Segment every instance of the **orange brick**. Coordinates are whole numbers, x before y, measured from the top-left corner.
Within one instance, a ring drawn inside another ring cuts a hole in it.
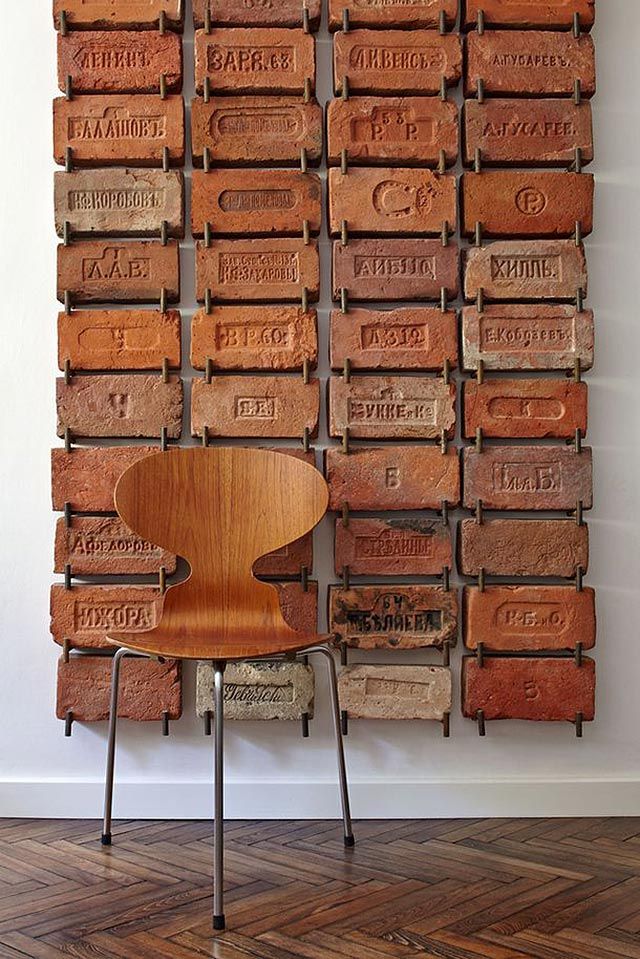
[[[588,284],[586,257],[583,245],[577,246],[573,240],[500,240],[478,248],[469,248],[465,254],[464,294],[466,299],[475,299],[481,289],[487,300],[510,301],[543,300],[549,301],[564,300],[574,300],[578,291],[586,295]]]
[[[130,632],[144,631],[153,628],[159,620],[162,606],[162,598],[159,588],[148,586],[138,586],[74,585],[70,590],[61,585],[53,585],[50,594],[50,631],[55,642],[62,646],[67,639],[71,648],[115,649],[107,639],[108,632],[126,630]]]
[[[291,543],[258,559],[254,564],[253,569],[254,575],[260,577],[279,577],[300,576],[302,567],[306,567],[309,572],[313,565],[313,534],[310,533]],[[317,629],[317,621],[312,628]]]
[[[207,358],[211,358],[214,368],[226,370],[257,370],[290,371],[302,369],[305,358],[309,361],[310,368],[316,368],[318,352],[317,329],[317,314],[315,310],[304,312],[298,306],[215,306],[209,315],[203,309],[195,313],[191,326],[191,364],[196,369],[205,369]]]
[[[126,658],[122,664],[118,703],[118,718],[136,721],[160,721],[166,712],[169,719],[179,719],[182,713],[181,664],[170,659],[161,663],[148,659]],[[61,658],[58,663],[56,716],[63,720],[69,711],[75,720],[81,722],[97,722],[109,719],[111,680],[111,660],[109,656],[72,656],[66,664]]]
[[[347,567],[352,575],[394,576],[411,575],[429,576],[442,573],[443,567],[452,567],[452,549],[450,529],[439,520],[411,519],[393,520],[350,517],[347,526],[340,518],[335,521],[335,571],[339,577]]]
[[[58,34],[58,86],[64,92],[67,78],[71,79],[73,93],[152,93],[160,91],[161,75],[165,78],[166,89],[171,92],[180,92],[182,88],[182,40],[177,34],[168,32],[116,31],[72,31],[65,36]]]
[[[201,240],[196,245],[196,298],[204,302],[206,289],[210,289],[213,300],[224,302],[249,302],[274,301],[289,302],[300,300],[305,287],[310,301],[318,300],[320,280],[318,246],[315,240],[306,245],[302,239],[280,238],[261,239],[213,240],[208,248]]]
[[[340,437],[346,429],[353,439],[437,439],[443,434],[452,438],[455,428],[455,387],[453,383],[445,384],[442,378],[391,375],[381,376],[360,375],[346,380],[343,375],[329,379],[329,436]]]
[[[165,289],[167,302],[177,302],[180,297],[180,276],[179,247],[176,241],[169,241],[165,246],[159,241],[80,240],[66,245],[58,245],[58,299],[64,303],[65,291],[70,294],[72,303],[131,302],[152,302],[160,299],[161,289]]]
[[[69,313],[61,312],[58,316],[58,365],[63,370],[68,359],[72,370],[90,371],[103,370],[131,370],[161,369],[165,358],[169,367],[179,369],[181,365],[181,317],[178,311],[170,310],[165,313],[154,310],[74,310]]]
[[[65,12],[68,25],[75,29],[111,29],[116,30],[138,29],[158,30],[161,14],[165,15],[165,26],[172,29],[183,30],[183,0],[93,0],[89,3],[85,0],[53,0],[54,23],[57,30],[61,27],[61,12]]]
[[[347,290],[349,300],[362,301],[380,300],[385,301],[439,299],[444,288],[446,299],[456,298],[459,284],[459,252],[456,242],[443,247],[440,240],[402,239],[386,239],[354,239],[343,245],[339,240],[333,243],[332,279],[334,300],[339,300],[341,287]]]
[[[300,29],[288,29],[271,26],[267,28],[253,27],[248,29],[231,27],[213,28],[208,35],[203,29],[195,32],[195,72],[196,92],[202,93],[205,79],[209,79],[214,94],[302,94],[306,80],[315,87],[315,40],[311,34],[306,34]]]
[[[357,29],[337,32],[333,39],[333,51],[334,85],[336,94],[342,94],[344,76],[348,77],[349,93],[438,94],[443,81],[449,86],[456,85],[460,80],[462,69],[462,49],[460,37],[455,34],[441,34],[431,30],[376,30]]]
[[[567,29],[572,26],[575,13],[579,18],[580,28],[587,31],[593,26],[595,17],[595,0],[555,0],[551,3],[547,0],[510,0],[509,4],[501,0],[463,0],[462,26],[467,29],[477,25],[478,13],[482,10],[486,27],[519,27],[539,29]]]
[[[72,510],[80,512],[104,512],[115,511],[114,491],[118,478],[129,466],[148,455],[158,452],[158,446],[115,446],[74,448],[68,452],[63,449],[52,449],[51,454],[52,503],[53,510],[62,511],[68,501]]]
[[[458,570],[464,576],[478,576],[483,568],[486,574],[501,576],[574,577],[579,565],[585,573],[588,567],[589,541],[587,524],[578,525],[575,520],[485,519],[479,524],[474,518],[458,522]]]
[[[306,428],[311,436],[317,435],[320,403],[319,380],[313,380],[305,384],[302,377],[270,376],[222,376],[214,376],[209,384],[202,378],[193,378],[191,401],[192,435],[201,436],[206,425],[209,436],[247,437],[302,438]]]
[[[56,394],[58,421],[57,427],[58,435],[62,437],[68,428],[73,436],[96,437],[160,437],[163,427],[167,429],[167,437],[177,439],[182,434],[183,386],[180,377],[171,377],[166,383],[161,375],[135,374],[119,374],[113,375],[92,374],[72,378],[68,384],[62,376],[56,380]]]
[[[458,12],[458,0],[424,0],[417,2],[408,3],[403,0],[390,0],[382,5],[373,0],[357,0],[349,5],[349,23],[354,27],[400,27],[413,29],[439,26],[441,13],[444,14],[446,26],[450,28],[456,23]],[[343,22],[344,0],[329,0],[329,30],[341,30]]]
[[[490,446],[479,453],[471,447],[463,450],[464,506],[473,509],[479,499],[485,508],[501,510],[572,510],[580,500],[586,510],[592,507],[593,493],[592,457],[590,448],[583,447],[580,453],[568,448],[559,446]]]
[[[193,0],[192,5],[195,28],[202,28],[205,23],[205,11],[208,6],[213,24],[224,27],[245,26],[257,27],[264,26],[287,27],[301,27],[303,23],[302,4],[296,0],[280,0],[276,3],[252,3],[232,4],[225,0]],[[319,28],[321,12],[321,0],[305,0],[304,6],[308,11],[310,28],[315,31]]]
[[[100,517],[72,516],[68,526],[63,518],[58,519],[56,526],[54,572],[63,573],[66,563],[70,565],[74,575],[117,575],[158,573],[162,566],[169,575],[176,570],[176,557],[155,545],[146,541],[128,528],[118,517]]]
[[[471,380],[465,382],[463,395],[464,407],[464,436],[472,439],[479,427],[487,437],[508,438],[573,438],[578,429],[584,437],[587,431],[587,385],[564,379],[490,379],[481,383]]]
[[[330,313],[330,361],[333,369],[342,369],[347,358],[353,369],[402,369],[431,370],[442,369],[446,359],[452,368],[458,364],[456,314],[452,311],[442,312],[440,308],[417,307],[389,310],[349,309],[346,314],[336,310]]]

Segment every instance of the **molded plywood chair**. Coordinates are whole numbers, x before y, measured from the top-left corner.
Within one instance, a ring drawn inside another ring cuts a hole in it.
[[[160,623],[148,631],[112,634],[108,638],[118,646],[113,663],[103,835],[102,844],[110,844],[120,661],[124,655],[146,655],[183,659],[211,660],[214,665],[214,706],[215,777],[214,800],[214,929],[224,929],[223,888],[223,711],[224,673],[226,661],[311,653],[324,654],[329,668],[332,714],[337,747],[345,845],[353,845],[334,658],[327,644],[330,637],[295,632],[283,619],[276,587],[256,580],[251,571],[258,558],[293,542],[312,529],[325,514],[328,503],[327,487],[320,473],[304,461],[282,453],[238,447],[172,450],[151,455],[134,464],[120,477],[115,494],[116,509],[128,527],[146,539],[184,558],[190,566],[190,578],[167,589]]]

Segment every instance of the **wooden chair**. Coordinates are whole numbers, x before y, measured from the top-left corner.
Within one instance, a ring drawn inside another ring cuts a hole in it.
[[[334,658],[328,645],[329,637],[295,632],[283,619],[276,587],[257,580],[251,570],[257,559],[292,542],[311,530],[326,513],[328,490],[320,472],[302,460],[277,452],[236,447],[177,449],[150,455],[132,465],[118,480],[115,495],[116,510],[129,528],[146,539],[185,559],[191,568],[189,578],[167,590],[160,622],[148,631],[111,634],[109,640],[120,647],[114,656],[113,665],[102,844],[110,845],[120,662],[123,656],[134,655],[213,661],[214,669],[214,726],[215,760],[214,813],[214,929],[225,928],[223,901],[223,706],[225,665],[229,661],[319,653],[326,658],[329,670],[332,711],[337,750],[345,845],[354,845],[350,814]]]

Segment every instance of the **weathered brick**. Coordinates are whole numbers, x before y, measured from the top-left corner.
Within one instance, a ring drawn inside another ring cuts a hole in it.
[[[453,368],[458,364],[456,315],[454,311],[443,312],[438,308],[417,307],[389,310],[349,309],[346,314],[336,310],[330,313],[330,361],[333,369],[342,369],[347,358],[353,369],[405,369],[428,370],[443,369],[446,359]]]
[[[575,151],[579,147],[583,164],[591,163],[594,154],[591,104],[584,99],[577,105],[569,98],[532,99],[528,98],[506,99],[488,99],[481,103],[476,100],[466,100],[463,107],[464,161],[468,166],[474,163],[476,149],[481,150],[481,164],[557,166],[569,165],[575,158]]]
[[[452,550],[450,529],[438,520],[427,520],[420,518],[388,520],[376,518],[360,518],[350,517],[346,526],[340,518],[335,521],[335,571],[338,576],[346,566],[352,575],[416,575],[423,576],[439,574],[445,566],[452,568]]]
[[[538,29],[567,29],[572,26],[575,14],[578,14],[581,29],[588,30],[593,26],[595,15],[595,0],[518,0],[511,0],[507,3],[502,0],[463,0],[462,26],[466,29],[477,25],[478,13],[482,10],[486,27],[518,27]]]
[[[170,239],[165,246],[160,241],[92,240],[78,240],[66,246],[61,243],[58,247],[57,293],[59,301],[64,302],[66,291],[70,294],[72,303],[129,302],[152,302],[160,299],[161,289],[165,289],[167,302],[177,302],[180,297],[180,276],[179,247],[176,241]]]
[[[425,167],[438,165],[442,150],[447,167],[456,163],[459,148],[458,109],[455,103],[434,97],[355,97],[346,100],[339,98],[329,102],[327,108],[327,141],[328,163],[332,165],[340,164],[342,151],[347,150],[348,162],[368,165],[396,163]]]
[[[440,240],[404,239],[385,239],[351,239],[346,246],[334,240],[332,278],[334,299],[339,300],[341,287],[346,289],[350,300],[364,301],[377,300],[387,301],[437,299],[444,288],[447,299],[456,298],[459,284],[459,252],[456,242],[443,247]]]
[[[487,437],[509,438],[573,438],[578,429],[584,436],[587,431],[588,390],[585,382],[577,383],[567,379],[496,379],[486,380],[481,384],[474,380],[465,381],[463,395],[464,417],[464,437],[473,438],[479,427]]]
[[[108,236],[158,236],[165,222],[168,236],[184,238],[184,178],[182,172],[145,169],[110,169],[88,170],[61,171],[54,173],[56,230],[59,236],[63,235],[65,221],[73,235],[101,234]]]
[[[446,641],[455,646],[458,623],[458,600],[456,590],[445,590],[440,586],[383,584],[353,587],[346,589],[332,585],[329,590],[329,630],[349,647],[369,650],[382,648],[409,649],[432,647],[441,648]]]
[[[464,507],[474,508],[479,498],[486,509],[509,510],[574,510],[579,499],[586,510],[592,507],[593,490],[591,449],[583,447],[581,454],[563,446],[490,446],[479,453],[471,447],[463,450]]]
[[[74,310],[69,313],[61,312],[58,316],[58,362],[60,370],[65,368],[65,360],[69,361],[72,370],[96,370],[161,369],[165,358],[168,362],[169,367],[179,369],[181,365],[181,314],[174,309],[163,313],[156,310]]]
[[[374,0],[353,0],[349,4],[349,23],[354,27],[381,27],[426,28],[439,26],[441,12],[445,17],[445,25],[450,28],[455,24],[458,12],[458,0],[420,0],[408,3],[403,0],[390,0],[382,5]],[[329,0],[329,30],[338,30],[342,29],[344,0]]]
[[[115,511],[114,490],[118,479],[127,468],[140,459],[158,451],[158,447],[146,446],[120,446],[114,447],[73,448],[68,452],[58,447],[51,450],[52,508],[57,511],[62,511],[67,501],[73,511],[88,512],[102,512]]]
[[[162,598],[159,588],[148,586],[134,586],[74,585],[70,590],[61,585],[53,585],[50,594],[50,631],[55,642],[62,645],[66,638],[72,648],[114,649],[107,639],[108,633],[121,631],[134,632],[148,630],[156,625],[161,614]]]
[[[347,428],[352,438],[369,439],[435,439],[444,434],[451,438],[455,429],[455,403],[456,389],[453,383],[445,384],[441,377],[388,376],[357,376],[346,380],[344,376],[331,377],[329,381],[329,436],[340,437]]]
[[[574,520],[486,519],[481,524],[472,519],[461,520],[458,529],[458,570],[464,576],[478,576],[482,568],[488,575],[507,576],[535,576],[574,577],[579,565],[585,573],[588,567],[589,545],[588,528],[586,524],[578,525]]]
[[[424,169],[356,168],[351,167],[345,176],[338,168],[328,170],[329,229],[331,236],[339,236],[344,220],[350,235],[370,234],[399,234],[441,235],[444,224],[447,231],[455,232],[457,221],[457,180],[454,174],[441,174]]]
[[[592,368],[594,356],[594,318],[591,310],[578,311],[574,306],[555,304],[510,305],[487,305],[480,314],[475,307],[464,307],[462,311],[462,346],[464,368],[477,371],[480,361],[487,370],[551,370],[574,369],[576,361],[580,361],[581,370]]]
[[[202,93],[205,79],[209,79],[214,94],[302,94],[306,80],[310,82],[312,91],[315,85],[315,41],[313,36],[298,29],[288,29],[271,26],[267,28],[254,27],[250,28],[214,27],[208,35],[203,29],[195,32],[195,74],[196,92]]]
[[[59,88],[64,91],[67,80],[70,77],[73,93],[151,93],[160,91],[161,75],[165,77],[166,89],[171,92],[180,92],[182,88],[182,40],[177,34],[169,32],[116,31],[71,31],[66,35],[58,34],[57,44]]]
[[[154,660],[125,657],[121,667],[118,703],[118,718],[138,721],[160,721],[166,711],[169,719],[179,719],[182,713],[181,663],[171,660],[160,663]],[[111,657],[83,655],[71,657],[66,664],[61,658],[58,662],[56,715],[58,719],[64,719],[68,712],[72,712],[74,720],[81,722],[97,722],[109,719],[111,680]]]
[[[259,370],[290,371],[302,369],[305,358],[313,368],[317,365],[318,349],[317,326],[317,313],[314,309],[304,312],[300,307],[290,306],[265,305],[261,306],[215,307],[209,315],[203,310],[197,311],[191,322],[191,364],[196,369],[205,369],[207,357],[212,360],[214,368],[226,370]]]
[[[313,718],[315,685],[313,667],[300,663],[230,663],[225,670],[223,694],[225,720],[299,720],[305,715],[309,718]],[[198,663],[196,687],[196,714],[203,717],[207,712],[215,713],[214,692],[214,671],[212,662],[202,660]]]
[[[174,166],[183,166],[185,159],[185,114],[183,97],[169,94],[164,100],[157,95],[112,94],[74,97],[70,101],[63,97],[54,100],[54,156],[56,163],[64,165],[67,148],[71,149],[73,166],[104,166],[115,165],[162,166],[163,152],[167,148],[169,163]]]
[[[433,30],[378,30],[357,29],[337,32],[333,39],[333,63],[335,93],[342,94],[344,76],[348,77],[349,93],[438,94],[443,81],[449,86],[457,85],[462,74],[462,49],[460,37],[451,33],[441,35]]]
[[[205,26],[205,12],[208,5],[212,23],[222,27],[249,26],[301,27],[303,22],[302,4],[296,0],[280,0],[276,3],[253,3],[231,4],[226,0],[192,0],[194,24],[197,29]],[[309,25],[312,30],[317,30],[320,24],[321,0],[305,0],[304,6],[309,12]]]
[[[277,97],[247,96],[212,98],[207,102],[197,96],[192,102],[191,111],[193,160],[195,165],[202,166],[205,146],[211,151],[211,162],[218,165],[269,166],[284,164],[299,165],[302,149],[306,152],[308,163],[318,165],[322,154],[322,109],[314,100],[304,104],[302,97]]]
[[[440,509],[443,501],[453,506],[460,501],[460,471],[457,451],[451,450],[444,454],[435,446],[390,445],[382,447],[353,448],[347,455],[337,448],[325,449],[325,474],[330,494],[329,509],[340,511],[346,503],[353,510],[383,510]]]
[[[209,222],[213,235],[265,235],[274,234],[302,236],[305,220],[311,234],[316,235],[320,229],[322,218],[322,198],[321,181],[317,174],[290,170],[266,170],[258,169],[253,171],[211,168],[208,172],[196,170],[192,174],[192,198],[191,215],[193,236],[204,236],[205,223]]]
[[[595,92],[595,59],[593,38],[584,34],[577,38],[566,32],[509,30],[501,31],[489,30],[481,34],[472,31],[467,38],[466,49],[465,96],[477,95],[478,79],[483,80],[485,94],[530,96],[571,95],[574,91],[574,81],[579,80],[582,97],[590,98]]]
[[[302,567],[306,567],[309,572],[313,564],[313,533],[309,533],[295,541],[258,559],[253,566],[253,572],[255,576],[268,578],[279,577],[300,576]]]
[[[167,430],[167,438],[179,438],[181,434],[183,407],[183,385],[180,377],[172,377],[166,384],[161,376],[135,374],[91,375],[72,378],[68,385],[62,377],[56,380],[57,426],[58,436],[64,436],[66,427],[76,436],[97,437],[159,437],[164,426]]]
[[[309,301],[317,301],[319,294],[320,272],[317,240],[305,245],[303,239],[279,238],[263,239],[213,240],[208,248],[202,240],[196,243],[196,298],[204,302],[206,288],[210,290],[213,299],[224,302],[296,301],[301,299],[303,288],[307,289]]]
[[[193,378],[192,383],[191,408],[191,428],[193,436],[201,436],[206,425],[209,436],[245,437],[301,438],[307,428],[311,436],[317,436],[320,404],[319,380],[315,379],[305,384],[302,377],[272,376],[222,376],[214,376],[209,384],[202,378]]]
[[[308,581],[306,591],[300,582],[294,582],[274,583],[279,595],[279,599],[283,617],[293,630],[307,634],[315,634],[317,630],[318,606],[318,583],[314,581]]]
[[[595,662],[585,657],[581,667],[577,667],[571,659],[527,658],[489,658],[481,668],[474,657],[464,657],[462,673],[462,703],[463,715],[474,719],[478,710],[483,710],[485,720],[512,719],[542,721],[574,721],[577,713],[582,713],[583,721],[593,721],[595,712]]]
[[[451,671],[447,667],[418,665],[402,666],[376,665],[354,665],[343,668],[339,675],[339,691],[340,705],[350,719],[427,720],[443,721],[452,708],[452,682]]]
[[[577,246],[573,240],[501,240],[482,247],[469,248],[466,252],[464,284],[464,294],[467,299],[475,299],[481,288],[486,298],[493,300],[574,300],[579,289],[586,294],[588,283],[586,258],[583,246]]]
[[[165,14],[165,26],[182,31],[183,23],[183,0],[53,0],[53,10],[55,29],[61,29],[60,16],[64,10],[68,25],[75,29],[112,29],[116,30],[137,29],[158,29],[161,13]]]
[[[70,564],[74,575],[108,575],[157,573],[162,566],[170,574],[176,570],[176,558],[171,553],[147,541],[132,531],[117,517],[100,517],[72,516],[69,527],[62,518],[57,520],[55,539],[54,572],[63,573],[66,564]]]

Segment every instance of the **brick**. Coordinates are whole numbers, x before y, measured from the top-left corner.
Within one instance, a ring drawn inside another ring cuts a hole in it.
[[[305,591],[300,582],[273,583],[277,589],[283,617],[292,629],[308,635],[317,633],[318,605],[318,582],[309,580]]]
[[[337,32],[333,39],[333,64],[335,93],[342,94],[343,78],[348,76],[349,93],[436,94],[440,92],[442,80],[449,86],[454,86],[460,81],[462,70],[462,49],[460,37],[452,33],[441,35],[435,31],[378,30],[356,29]]]
[[[341,288],[346,288],[350,300],[362,301],[379,300],[385,301],[438,299],[443,288],[447,299],[454,299],[458,292],[459,254],[457,243],[450,243],[444,248],[440,240],[404,239],[351,239],[346,246],[339,241],[333,242],[333,298],[339,301]]]
[[[446,642],[456,645],[458,623],[458,600],[456,590],[446,591],[440,586],[381,584],[354,587],[350,589],[334,586],[329,587],[329,630],[342,642],[351,648],[366,649],[410,649],[440,647]]]
[[[481,360],[486,370],[552,370],[573,369],[578,359],[583,370],[591,369],[594,358],[594,318],[591,310],[577,311],[575,307],[566,305],[515,305],[486,305],[480,315],[475,307],[464,307],[462,311],[462,346],[464,368],[476,371]]]
[[[329,230],[332,236],[340,236],[342,222],[346,221],[349,235],[372,234],[397,234],[440,235],[446,222],[447,231],[455,232],[457,223],[457,180],[454,174],[441,174],[424,169],[352,168],[344,176],[338,168],[328,170]]]
[[[180,377],[172,377],[166,384],[160,375],[131,374],[74,376],[68,384],[63,377],[56,379],[57,425],[58,436],[64,436],[67,427],[73,436],[100,437],[159,437],[164,426],[167,430],[167,438],[179,438],[181,434],[183,407],[183,385]]]
[[[349,23],[354,27],[383,27],[426,28],[439,26],[441,13],[444,13],[446,27],[452,27],[456,23],[458,12],[458,0],[420,0],[408,3],[403,0],[390,0],[382,5],[374,0],[353,0],[349,4]],[[342,29],[344,0],[329,0],[329,30],[338,30]]]
[[[579,289],[586,294],[588,283],[586,258],[583,246],[576,246],[573,240],[502,240],[477,248],[469,248],[466,252],[464,284],[464,294],[466,299],[475,299],[481,288],[488,300],[574,300]]]
[[[131,302],[151,302],[159,299],[163,287],[168,302],[177,302],[180,297],[180,276],[179,247],[176,241],[170,241],[164,246],[160,241],[92,240],[79,240],[67,245],[58,245],[57,295],[60,302],[64,302],[66,291],[70,294],[72,303]]]
[[[134,632],[151,629],[158,623],[161,612],[162,597],[158,588],[150,586],[133,586],[75,585],[69,590],[61,585],[53,585],[50,594],[50,630],[54,641],[61,646],[66,638],[72,648],[113,649],[113,645],[107,639],[108,633],[121,631]]]
[[[462,25],[465,29],[477,26],[478,13],[482,9],[486,27],[520,27],[532,29],[567,29],[573,25],[574,15],[578,13],[581,30],[588,30],[593,26],[595,17],[595,0],[523,0],[511,0],[508,4],[501,0],[464,0],[463,6]]]
[[[225,670],[223,694],[225,720],[249,720],[253,721],[288,720],[300,720],[305,715],[309,718],[313,718],[315,685],[313,667],[299,663],[230,663]],[[215,713],[214,692],[214,671],[212,662],[200,661],[197,668],[196,687],[196,714],[203,717],[207,712]]]
[[[178,310],[170,310],[164,313],[157,310],[74,310],[69,313],[62,312],[58,314],[58,362],[60,370],[65,368],[65,360],[69,361],[72,370],[96,370],[161,369],[165,358],[170,368],[179,369],[181,365],[181,316]]]
[[[182,40],[177,34],[169,32],[113,31],[72,31],[65,36],[57,34],[58,86],[64,91],[68,77],[71,81],[73,93],[152,93],[160,91],[161,76],[165,77],[166,89],[171,92],[180,92],[182,88]]]
[[[481,524],[472,519],[466,519],[459,522],[458,531],[458,570],[464,576],[478,576],[482,568],[489,575],[503,576],[574,577],[579,565],[585,573],[588,567],[589,547],[589,537],[587,524],[579,525],[573,520],[550,519],[536,520],[485,519]]]
[[[318,165],[322,154],[322,108],[315,102],[304,103],[302,97],[263,97],[259,96],[233,97],[210,98],[208,103],[197,97],[192,102],[191,110],[193,159],[196,166],[202,166],[205,146],[211,151],[211,162],[216,165],[265,166],[288,164],[296,166],[300,164],[301,151],[305,149],[308,162],[312,165]]]
[[[162,166],[164,148],[168,149],[169,164],[182,167],[185,160],[185,121],[184,102],[182,96],[170,95],[163,100],[157,95],[113,94],[75,97],[69,101],[62,97],[54,100],[54,158],[56,163],[64,166],[67,147],[71,149],[73,166]]]
[[[456,312],[442,312],[440,308],[416,307],[390,310],[349,309],[346,314],[336,310],[330,313],[330,360],[332,369],[342,369],[347,358],[353,370],[402,369],[429,370],[443,369],[446,359],[452,368],[458,365]]]
[[[118,704],[118,718],[136,721],[160,721],[166,711],[169,719],[179,719],[182,713],[181,667],[179,663],[171,660],[161,663],[148,659],[126,658],[121,668]],[[74,656],[66,664],[61,658],[58,663],[56,716],[62,720],[70,710],[75,720],[81,722],[97,722],[109,719],[111,680],[111,658],[102,656]]]
[[[330,494],[329,509],[340,511],[346,503],[353,510],[385,510],[440,509],[443,501],[455,506],[460,500],[460,472],[457,452],[453,449],[443,454],[438,446],[393,445],[373,448],[353,448],[347,455],[337,448],[325,449],[325,474]]]
[[[317,240],[307,244],[301,239],[279,238],[263,239],[213,240],[208,248],[202,240],[196,243],[196,299],[205,301],[205,291],[209,287],[213,300],[225,302],[275,301],[288,302],[301,300],[303,288],[307,289],[309,301],[316,301],[319,295],[320,273]]]
[[[580,148],[583,165],[593,161],[594,152],[591,103],[583,99],[578,106],[571,99],[563,98],[531,99],[487,99],[481,103],[476,100],[466,100],[463,107],[464,163],[471,166],[474,162],[476,149],[480,149],[482,165],[513,165],[564,166],[574,161],[576,148]]]
[[[440,574],[445,566],[452,568],[452,550],[450,530],[439,520],[412,519],[394,520],[350,517],[346,527],[341,519],[336,519],[335,532],[335,571],[338,576],[346,566],[352,575],[393,576],[415,575],[422,576]]]
[[[165,14],[165,25],[173,29],[183,30],[183,0],[53,0],[53,10],[55,29],[60,29],[60,13],[65,11],[68,25],[75,29],[112,29],[116,30],[137,29],[158,29],[161,12]]]
[[[256,576],[269,578],[278,577],[301,576],[301,567],[306,567],[309,572],[313,565],[313,533],[309,533],[295,541],[258,559],[253,566],[253,572]]]
[[[459,146],[458,109],[455,103],[434,97],[358,97],[345,100],[341,98],[330,101],[327,106],[327,148],[329,165],[340,165],[342,151],[347,150],[349,164],[384,165],[395,163],[425,167],[438,165],[443,150],[446,166],[452,166],[457,161]]]
[[[60,171],[54,174],[55,196],[55,221],[57,234],[62,237],[66,221],[72,235],[102,234],[108,236],[159,236],[164,221],[169,236],[184,238],[184,178],[182,172],[145,169],[110,169],[88,170]]]
[[[571,95],[574,91],[574,81],[579,80],[582,97],[591,98],[595,92],[595,61],[594,44],[591,36],[582,34],[578,39],[566,32],[508,30],[500,31],[471,32],[467,38],[466,51],[465,96],[477,95],[477,79],[483,79],[485,94],[526,96]]]
[[[472,447],[463,450],[464,506],[472,509],[479,498],[485,508],[501,510],[571,510],[576,508],[577,501],[581,500],[585,509],[591,508],[593,495],[592,464],[591,449],[583,447],[582,452],[577,454],[573,449],[559,446],[491,446],[478,453]]]
[[[157,573],[162,566],[170,574],[176,571],[176,558],[169,552],[147,541],[132,531],[117,517],[99,517],[73,516],[68,528],[63,518],[57,520],[55,538],[54,572],[63,573],[66,564],[70,564],[74,575],[135,575]]]
[[[329,436],[340,437],[347,428],[351,437],[361,439],[433,439],[441,437],[443,432],[448,437],[452,437],[455,429],[455,401],[456,389],[453,383],[445,384],[442,378],[407,376],[365,376],[352,377],[348,382],[343,376],[329,378]]]
[[[297,0],[280,0],[276,3],[253,3],[231,4],[226,0],[193,0],[192,5],[195,28],[203,28],[205,21],[205,11],[208,4],[210,10],[212,23],[223,27],[246,26],[302,27],[302,4]],[[321,0],[306,0],[304,6],[309,10],[309,22],[311,30],[317,30],[320,24],[321,8]]]
[[[319,234],[322,218],[322,194],[320,178],[316,174],[290,170],[253,170],[248,177],[248,170],[212,169],[207,172],[196,170],[192,172],[192,232],[195,237],[204,236],[205,222],[209,222],[213,235],[266,235],[273,234],[301,236],[306,220],[310,234]]]
[[[487,437],[510,438],[573,438],[578,429],[584,436],[587,431],[588,390],[586,384],[565,379],[545,379],[497,379],[485,380],[481,385],[476,381],[465,381],[463,394],[464,412],[464,437],[473,438],[479,427]]]
[[[301,377],[273,376],[222,376],[214,376],[209,384],[203,378],[193,378],[192,384],[191,426],[192,436],[201,436],[206,425],[209,436],[245,437],[301,438],[306,427],[312,437],[317,435],[320,403],[319,381],[315,379],[306,384]]]
[[[310,367],[315,368],[318,355],[317,314],[315,310],[303,311],[297,306],[268,306],[215,307],[209,315],[203,310],[197,311],[192,320],[191,329],[191,365],[196,369],[205,369],[207,357],[211,360],[215,369],[230,370],[257,370],[290,371],[302,369],[305,358],[309,360]]]
[[[462,680],[462,706],[465,717],[475,718],[477,710],[483,710],[485,720],[512,719],[542,721],[574,721],[576,713],[580,712],[584,721],[593,721],[595,712],[595,663],[589,658],[583,659],[583,665],[579,668],[569,659],[496,658],[487,660],[481,669],[474,657],[465,657],[463,661]]]
[[[350,719],[423,720],[443,721],[451,709],[452,697],[452,679],[450,669],[442,666],[423,666],[353,665],[341,669],[338,680],[340,705]]]
[[[83,512],[102,512],[115,511],[114,491],[118,478],[129,466],[148,455],[158,452],[158,448],[151,446],[121,446],[115,447],[74,448],[69,452],[55,447],[51,452],[52,508],[61,512],[68,501],[72,510]]]
[[[254,27],[248,29],[230,27],[220,28],[214,27],[208,35],[203,29],[195,32],[195,80],[197,93],[202,93],[205,79],[209,79],[213,94],[302,94],[306,80],[310,82],[312,91],[315,85],[315,41],[313,36],[298,29],[271,27],[266,28]]]
[[[463,215],[462,233],[470,238],[474,236],[476,224],[481,223],[483,235],[487,237],[533,237],[546,238],[574,236],[577,222],[583,235],[591,234],[593,227],[593,208],[594,180],[592,174],[560,172],[508,171],[504,170],[462,174],[461,199]]]

